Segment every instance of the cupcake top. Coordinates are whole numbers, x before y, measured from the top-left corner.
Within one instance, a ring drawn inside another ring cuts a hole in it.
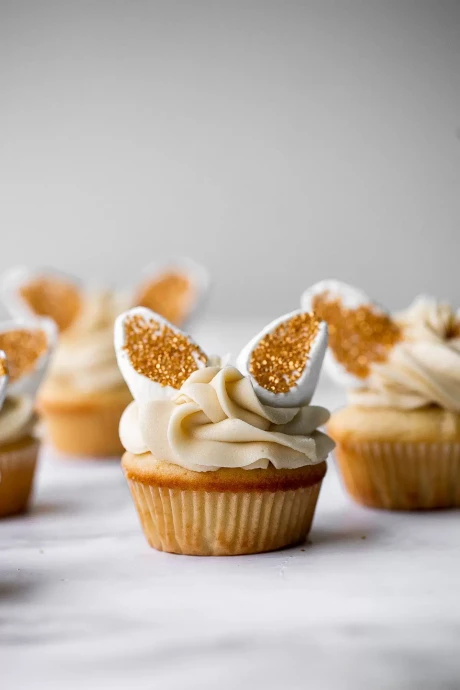
[[[129,297],[111,291],[94,291],[85,295],[79,314],[71,326],[61,335],[58,348],[50,370],[50,382],[63,385],[80,391],[89,393],[101,390],[108,390],[119,387],[123,382],[117,364],[113,344],[113,324],[117,315],[129,306]]]
[[[211,471],[223,468],[266,469],[270,463],[276,468],[295,468],[322,462],[333,447],[333,442],[317,429],[329,419],[329,413],[323,408],[309,405],[326,346],[327,329],[311,315],[297,312],[278,319],[248,344],[239,357],[240,368],[248,370],[246,376],[233,366],[225,366],[209,357],[190,337],[150,310],[136,308],[118,316],[115,328],[115,344],[119,366],[135,399],[124,412],[120,425],[120,436],[125,449],[134,454],[152,453],[154,457],[196,471]],[[270,405],[264,403],[257,392],[265,386],[264,391],[271,394]],[[263,371],[255,364],[266,360]]]
[[[34,404],[37,391],[48,365],[50,356],[55,344],[56,330],[54,323],[48,319],[38,319],[30,322],[13,321],[0,324],[0,444],[10,443],[32,433],[35,422]]]
[[[188,318],[203,297],[207,287],[207,276],[202,268],[186,259],[148,266],[139,284],[124,291],[84,289],[77,279],[53,270],[30,271],[25,268],[14,268],[2,278],[2,291],[4,300],[11,312],[16,315],[46,315],[54,320],[60,332],[60,340],[51,371],[50,380],[51,385],[65,386],[87,393],[114,389],[124,385],[119,371],[113,346],[113,326],[115,318],[122,312],[134,304],[154,305],[178,322]]]
[[[409,410],[434,405],[453,412],[460,412],[460,315],[448,305],[427,297],[420,297],[405,311],[392,316],[357,289],[334,281],[322,281],[305,292],[302,299],[303,306],[310,305],[318,315],[328,321],[330,336],[330,345],[325,364],[333,378],[347,386],[349,400],[352,404],[371,407],[389,407]]]

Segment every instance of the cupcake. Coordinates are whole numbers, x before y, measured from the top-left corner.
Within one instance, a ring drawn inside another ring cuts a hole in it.
[[[6,304],[14,314],[36,314],[50,316],[56,323],[60,332],[59,346],[49,376],[41,390],[38,403],[50,442],[61,453],[76,456],[108,457],[120,455],[122,451],[118,431],[121,414],[132,398],[118,369],[113,344],[113,326],[115,318],[122,312],[135,304],[154,305],[179,323],[190,316],[203,296],[207,287],[205,270],[188,260],[183,259],[164,265],[151,265],[145,270],[139,285],[135,285],[123,292],[108,290],[87,290],[75,279],[54,271],[32,271],[22,268],[12,270],[3,278],[3,294]]]
[[[330,418],[327,410],[309,404],[315,388],[327,342],[327,327],[310,314],[296,311],[273,322],[246,346],[238,358],[238,368],[222,365],[217,358],[210,358],[190,337],[157,314],[145,308],[134,308],[118,317],[115,327],[115,345],[119,366],[134,398],[123,414],[120,425],[120,437],[126,451],[122,459],[122,466],[148,543],[156,549],[181,554],[208,555],[237,555],[273,550],[303,541],[310,529],[322,481],[326,471],[326,458],[333,446],[331,439],[317,429]]]
[[[26,509],[31,493],[39,446],[35,433],[36,416],[34,410],[35,395],[46,369],[56,336],[54,323],[47,319],[38,319],[32,322],[17,321],[0,324],[0,518],[22,512]]]
[[[406,311],[392,316],[357,289],[334,281],[322,281],[305,292],[302,299],[302,308],[310,308],[329,325],[329,346],[324,363],[332,377],[347,388],[349,405],[332,415],[327,429],[337,444],[335,455],[346,487],[356,501],[369,507],[400,510],[460,507],[460,319],[450,306],[426,297],[419,297]]]

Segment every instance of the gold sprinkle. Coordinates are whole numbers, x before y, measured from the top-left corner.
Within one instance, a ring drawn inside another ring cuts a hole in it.
[[[6,332],[0,334],[0,350],[4,351],[7,358],[10,377],[10,382],[13,382],[20,378],[34,369],[38,358],[46,352],[47,348],[47,337],[44,331],[40,330],[34,330],[18,329]]]
[[[401,338],[401,331],[388,315],[374,312],[368,305],[362,305],[355,309],[349,309],[344,307],[339,299],[334,299],[327,293],[315,296],[313,303],[313,308],[318,317],[328,323],[329,345],[337,361],[343,365],[347,371],[360,378],[366,378],[370,372],[370,365],[375,362],[382,362],[386,360],[391,349]]]
[[[40,316],[47,316],[53,319],[61,332],[66,330],[74,321],[80,311],[82,304],[82,300],[77,288],[72,284],[56,278],[49,278],[43,276],[33,280],[21,286],[20,290],[20,294],[27,303],[34,313]]]
[[[0,377],[4,377],[5,376],[9,373],[7,361],[5,357],[1,356],[0,357]]]
[[[249,372],[260,386],[274,393],[286,393],[293,388],[302,375],[306,366],[310,350],[319,328],[319,320],[312,314],[301,313],[282,323],[270,333],[265,335],[251,354],[249,365]]]
[[[165,274],[153,281],[149,280],[141,286],[135,304],[138,306],[143,306],[157,312],[172,323],[178,325],[183,323],[191,309],[195,296],[195,291],[188,277],[178,273],[171,272]]]
[[[139,315],[132,315],[125,320],[125,344],[124,348],[127,352],[133,368],[139,373],[164,386],[170,386],[178,390],[192,373],[198,369],[198,363],[206,364],[207,360],[206,356],[198,346],[189,340],[187,336],[175,332],[168,326],[153,319],[146,319]]]

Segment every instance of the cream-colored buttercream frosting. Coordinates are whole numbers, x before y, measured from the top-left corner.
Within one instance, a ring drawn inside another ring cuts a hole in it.
[[[34,403],[31,397],[25,395],[23,396],[10,396],[6,398],[0,411],[0,446],[20,439],[32,433],[35,425],[36,419],[34,411]]]
[[[402,329],[403,339],[393,347],[386,362],[371,364],[371,374],[364,388],[349,391],[348,398],[351,403],[362,406],[394,407],[402,409],[413,409],[433,404],[454,412],[460,412],[460,342],[459,315],[454,312],[450,306],[425,297],[419,297],[407,311],[396,315],[395,320]]]
[[[123,380],[117,364],[113,341],[113,326],[115,318],[130,305],[129,297],[108,291],[101,291],[88,296],[84,303],[81,313],[73,325],[61,337],[52,365],[50,375],[52,380],[85,392],[93,392],[115,388],[123,385]]]
[[[331,439],[316,429],[328,420],[329,414],[325,408],[306,405],[301,408],[276,408],[265,406],[259,401],[249,380],[232,366],[221,368],[217,366],[197,370],[187,380],[172,400],[159,399],[141,403],[133,401],[125,410],[120,423],[120,436],[123,446],[131,453],[140,454],[150,451],[155,457],[194,471],[211,471],[223,468],[266,469],[270,462],[276,469],[291,469],[318,463],[324,460],[335,445]]]

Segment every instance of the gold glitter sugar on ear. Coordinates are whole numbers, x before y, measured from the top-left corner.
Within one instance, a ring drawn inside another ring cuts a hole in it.
[[[135,300],[136,305],[145,307],[155,312],[160,314],[166,319],[175,325],[179,325],[184,322],[187,317],[196,298],[195,290],[189,278],[184,274],[170,271],[153,280],[146,281],[141,287]]]
[[[40,329],[32,330],[18,328],[13,330],[7,331],[0,333],[0,350],[4,351],[7,359],[10,378],[10,383],[13,383],[26,374],[32,372],[35,368],[38,359],[47,352],[48,346],[48,341],[46,333]]]
[[[55,277],[40,276],[22,284],[19,288],[19,294],[28,305],[33,313],[39,316],[46,316],[52,318],[61,332],[69,328],[80,312],[82,305],[82,299],[78,288],[70,283]]]
[[[368,304],[363,304],[355,308],[346,308],[339,298],[327,292],[313,296],[312,306],[315,313],[318,317],[328,323],[329,337],[329,345],[336,360],[345,367],[348,372],[361,379],[365,379],[369,376],[371,364],[385,361],[394,345],[402,339],[401,329],[394,323],[389,315],[375,310]]]
[[[251,353],[248,368],[250,374],[260,386],[273,393],[286,393],[294,387],[303,374],[308,361],[310,349],[318,333],[319,321],[314,314],[300,313],[287,320],[265,335]]]
[[[0,354],[0,377],[8,376],[9,374],[8,363],[6,357],[3,352],[1,353]]]
[[[184,334],[174,330],[165,323],[137,314],[133,314],[126,317],[124,324],[125,343],[123,348],[127,353],[131,364],[136,372],[147,377],[163,386],[169,386],[175,389],[179,389],[192,373],[207,363],[207,358],[203,351]]]
[[[237,357],[237,366],[243,375],[249,376],[256,395],[263,404],[276,407],[299,407],[309,403],[315,391],[327,345],[327,324],[319,320],[310,310],[298,310],[281,316],[270,323],[259,333],[246,344]]]

